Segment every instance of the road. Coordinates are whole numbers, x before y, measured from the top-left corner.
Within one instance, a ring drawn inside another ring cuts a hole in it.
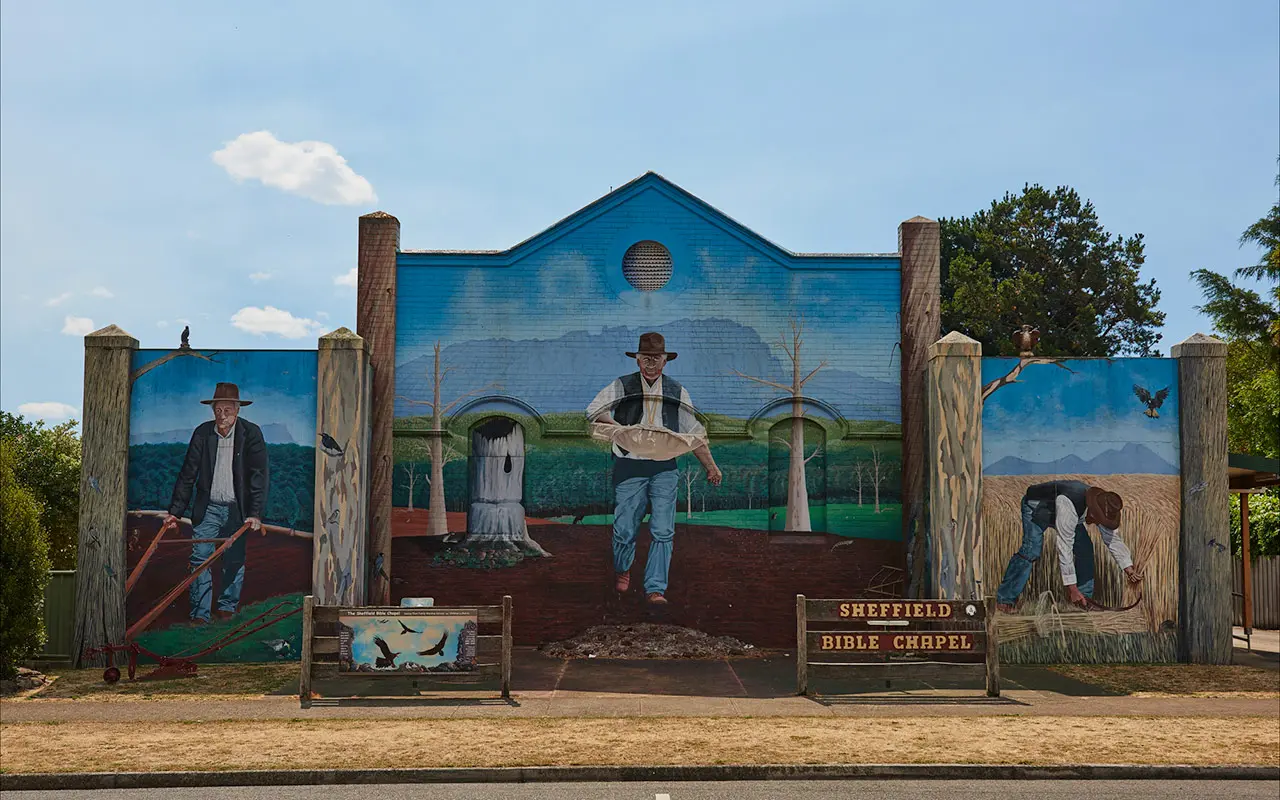
[[[860,800],[996,800],[1080,800],[1189,800],[1207,797],[1235,800],[1273,800],[1280,795],[1280,781],[962,781],[860,780],[856,781],[790,781],[651,783],[449,784],[262,787],[43,792],[4,792],[4,800],[203,800],[307,800],[321,794],[326,800],[352,800],[370,798],[381,800],[811,800],[854,797]]]

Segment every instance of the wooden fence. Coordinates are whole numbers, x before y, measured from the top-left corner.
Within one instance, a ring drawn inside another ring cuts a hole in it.
[[[1254,559],[1251,565],[1252,587],[1253,625],[1254,629],[1280,629],[1280,557],[1271,556]],[[1233,564],[1233,591],[1238,594],[1242,592],[1242,562],[1240,558],[1235,558]],[[1233,603],[1233,624],[1243,626],[1242,602],[1237,598]]]
[[[46,640],[43,650],[35,660],[42,662],[68,662],[72,660],[72,642],[74,634],[74,613],[76,586],[75,570],[52,570],[45,590],[43,612],[46,634]]]

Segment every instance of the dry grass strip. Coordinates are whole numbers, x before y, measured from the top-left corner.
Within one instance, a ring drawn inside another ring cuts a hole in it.
[[[918,719],[706,719],[384,720],[315,720],[146,724],[13,724],[0,726],[0,761],[7,772],[113,771],[577,765],[824,763],[1144,763],[1280,765],[1280,728],[1273,717],[1220,719],[1198,718],[973,717]]]
[[[102,680],[102,668],[74,669],[51,668],[46,672],[55,679],[49,685],[31,695],[32,699],[80,699],[134,701],[153,699],[179,699],[196,700],[202,697],[221,700],[251,698],[280,693],[292,684],[295,688],[299,675],[298,662],[254,664],[199,664],[199,677],[194,678],[158,681],[130,681],[126,678],[115,684],[107,684]],[[154,664],[144,662],[139,665],[139,675],[154,669]]]
[[[1269,669],[1237,665],[1210,665],[1180,664],[1176,665],[1055,665],[1051,669],[1068,677],[1113,691],[1140,697],[1233,697],[1267,699],[1280,699],[1280,673]]]

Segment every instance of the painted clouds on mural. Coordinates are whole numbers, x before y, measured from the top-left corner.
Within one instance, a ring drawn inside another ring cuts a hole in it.
[[[1177,474],[1179,462],[1177,365],[1172,359],[1136,358],[1132,359],[1073,359],[1051,364],[1034,364],[1025,368],[1016,383],[1006,385],[991,393],[983,405],[983,462],[985,475],[1130,474]],[[988,358],[983,360],[983,385],[1008,374],[1019,362],[1014,358]]]

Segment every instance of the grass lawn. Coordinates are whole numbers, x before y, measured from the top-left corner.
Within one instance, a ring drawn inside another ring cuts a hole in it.
[[[1280,764],[1280,728],[1272,715],[1246,718],[1120,717],[775,718],[515,719],[356,720],[346,719],[204,721],[197,728],[187,723],[21,723],[0,725],[0,750],[5,772],[125,771],[406,767],[496,767],[556,765],[901,763],[1100,764]]]
[[[268,611],[279,604],[284,603],[265,620],[302,607],[303,593],[272,597],[259,602],[241,607],[230,621],[213,620],[209,625],[198,626],[187,623],[182,623],[161,629],[144,631],[135,638],[138,643],[153,652],[168,656],[175,656],[198,652],[225,637],[230,631]],[[301,650],[301,612],[232,643],[201,659],[201,663],[214,662],[259,662],[271,660],[298,662]],[[246,626],[243,630],[251,630],[261,622]],[[178,602],[186,605],[185,595]]]
[[[103,682],[102,668],[78,669],[48,669],[45,673],[55,678],[50,684],[31,696],[31,700],[54,699],[128,700],[203,697],[224,699],[254,697],[282,693],[290,686],[295,686],[300,674],[299,663],[234,664],[199,664],[198,677],[158,681],[129,681],[126,668],[121,667],[122,678],[116,685]],[[139,660],[138,676],[145,674],[156,666],[153,662]]]
[[[1198,665],[1192,664],[1158,665],[1053,665],[1051,669],[1065,676],[1113,691],[1135,696],[1248,697],[1263,699],[1280,699],[1280,672],[1256,667],[1229,665]]]
[[[853,504],[829,504],[824,507],[812,506],[813,528],[818,531],[859,538],[896,540],[901,538],[902,508],[900,504],[882,504],[880,513],[876,513],[873,503],[867,502],[860,506]],[[778,521],[785,518],[785,506],[768,509],[733,509],[702,512],[696,511],[689,517],[680,503],[676,518],[677,525],[705,525],[730,527],[751,530],[770,530],[770,515],[777,514],[774,524],[781,531]],[[599,525],[612,525],[612,514],[585,515],[580,524]],[[572,523],[575,517],[563,516],[550,519],[564,523]]]

